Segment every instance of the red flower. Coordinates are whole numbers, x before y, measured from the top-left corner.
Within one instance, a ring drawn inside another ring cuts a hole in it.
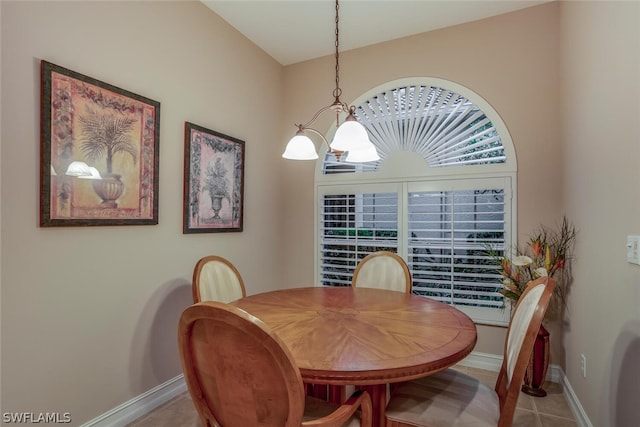
[[[540,241],[539,237],[536,237],[536,238],[532,240],[530,244],[532,252],[534,259],[537,259],[540,254],[541,254],[543,246],[541,241]]]
[[[504,276],[509,277],[511,276],[511,264],[509,260],[505,258],[503,258],[501,262],[503,274]]]

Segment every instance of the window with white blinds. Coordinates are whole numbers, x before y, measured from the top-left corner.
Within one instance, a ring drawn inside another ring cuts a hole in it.
[[[413,279],[412,293],[438,300],[457,307],[479,322],[491,324],[507,323],[509,312],[499,291],[501,279],[495,267],[493,256],[504,252],[505,243],[509,238],[505,222],[510,215],[510,179],[479,179],[469,182],[430,181],[418,182],[400,182],[385,186],[363,186],[365,192],[352,191],[352,185],[320,187],[320,281],[322,286],[349,286],[355,267],[361,259],[372,252],[387,250],[401,255],[407,263]]]
[[[495,261],[490,254],[491,251],[503,253],[505,245],[505,188],[481,188],[468,190],[430,191],[409,191],[408,196],[408,226],[407,261],[412,272],[414,293],[427,296],[452,305],[475,307],[500,308],[504,306],[502,295],[498,292],[500,288],[500,275],[496,272]]]
[[[381,158],[377,162],[350,163],[327,152],[316,167],[317,281],[323,286],[349,286],[356,264],[368,254],[382,249],[397,253],[408,263],[413,279],[413,293],[454,305],[478,323],[508,325],[510,309],[499,292],[502,284],[492,254],[511,253],[516,226],[516,206],[517,166],[514,148],[507,128],[498,114],[486,101],[468,89],[453,82],[428,77],[395,81],[372,90],[355,102],[357,120],[364,125]]]
[[[382,192],[378,193],[361,193],[327,194],[323,195],[321,201],[321,217],[320,221],[321,235],[321,284],[332,286],[350,286],[353,272],[357,264],[362,258],[371,253],[382,250],[397,252],[398,244],[398,196],[396,192]]]

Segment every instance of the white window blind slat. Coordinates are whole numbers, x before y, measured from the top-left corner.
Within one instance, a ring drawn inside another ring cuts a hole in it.
[[[362,258],[370,253],[382,250],[397,252],[398,248],[398,195],[394,192],[389,193],[358,193],[334,195],[323,195],[320,222],[321,226],[321,281],[323,285],[342,286],[350,285],[353,272],[357,264]]]
[[[460,94],[438,87],[423,85],[411,85],[396,88],[378,94],[364,101],[357,106],[355,114],[358,120],[367,130],[371,140],[378,150],[381,160],[363,164],[358,167],[340,167],[340,163],[332,156],[325,156],[323,167],[323,174],[371,172],[377,171],[386,158],[398,151],[411,151],[421,154],[431,167],[444,167],[468,164],[505,163],[506,159],[502,141],[491,121],[479,107]]]
[[[489,245],[493,248],[504,248],[504,230],[505,224],[504,189],[479,189],[475,190],[415,191],[408,193],[407,219],[409,236],[406,243],[398,241],[398,193],[357,193],[337,195],[324,195],[321,212],[321,273],[323,285],[345,286],[350,284],[350,278],[359,260],[368,254],[380,250],[390,250],[394,252],[406,244],[407,261],[414,279],[414,292],[456,305],[470,305],[476,307],[494,307],[503,305],[502,296],[498,293],[500,282],[493,261],[486,252]]]
[[[409,264],[414,274],[414,292],[456,305],[468,305],[476,307],[494,307],[503,305],[503,298],[498,292],[501,286],[498,275],[495,270],[494,261],[487,253],[488,246],[495,248],[504,248],[505,207],[503,189],[476,190],[420,191],[409,193],[408,226],[410,236],[408,246]]]

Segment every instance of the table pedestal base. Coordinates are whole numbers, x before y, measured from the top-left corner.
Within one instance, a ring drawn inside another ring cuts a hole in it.
[[[385,412],[387,401],[387,384],[379,384],[377,385],[357,386],[358,389],[366,390],[370,395],[372,402],[372,427],[384,427]]]

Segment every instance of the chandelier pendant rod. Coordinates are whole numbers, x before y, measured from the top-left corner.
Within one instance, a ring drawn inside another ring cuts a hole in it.
[[[339,0],[335,0],[335,87],[333,91],[334,99],[333,103],[318,110],[312,118],[306,124],[294,124],[298,129],[295,136],[288,143],[283,157],[291,159],[304,160],[317,159],[318,155],[313,143],[305,134],[305,129],[318,135],[327,146],[329,152],[339,161],[343,152],[348,152],[347,161],[360,162],[379,160],[376,148],[371,142],[365,128],[357,120],[355,116],[356,106],[350,107],[340,99],[343,91],[340,87],[339,44]],[[330,144],[318,130],[309,127],[325,110],[332,110],[336,116],[336,131]],[[340,113],[347,113],[344,122],[340,124]]]
[[[337,113],[348,110],[348,106],[339,99],[342,93],[342,89],[340,88],[339,65],[339,0],[336,0],[335,9],[335,88],[333,93],[335,100],[331,107]]]
[[[335,60],[335,87],[333,91],[334,101],[333,103],[318,110],[310,120],[303,124],[294,124],[299,130],[306,129],[324,112],[330,109],[336,113],[336,126],[339,126],[339,113],[351,111],[349,107],[345,102],[341,101],[340,97],[342,94],[342,90],[340,87],[340,82],[339,71],[340,71],[339,62],[339,0],[336,0],[335,5],[335,40],[334,44],[335,48],[335,52],[334,56]]]

